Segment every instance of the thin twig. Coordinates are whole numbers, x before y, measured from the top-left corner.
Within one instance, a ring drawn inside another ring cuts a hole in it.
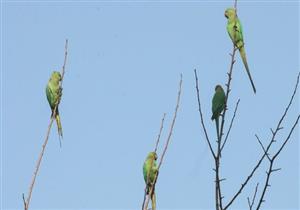
[[[152,194],[154,191],[158,176],[160,168],[163,162],[164,157],[166,153],[173,131],[176,120],[177,114],[179,107],[181,95],[182,87],[182,75],[181,73],[180,78],[179,88],[178,92],[176,105],[174,114],[172,122],[170,128],[166,143],[162,154],[160,158],[160,161],[158,165],[157,172],[155,175],[155,178],[153,184],[150,188],[149,191],[149,195],[153,195]],[[146,200],[144,203],[144,205],[143,210],[147,210],[148,209],[148,205],[150,200],[150,196],[147,196]]]
[[[275,159],[279,154],[282,150],[290,138],[291,134],[292,134],[294,129],[298,123],[300,115],[299,114],[290,132],[288,136],[278,151],[274,156],[273,159]]]
[[[235,10],[237,11],[237,0],[235,0],[234,5]]]
[[[194,69],[195,78],[196,84],[197,97],[198,105],[198,110],[200,115],[201,123],[206,139],[207,142],[210,149],[211,153],[214,158],[215,160],[216,158],[216,156],[214,150],[212,148],[209,137],[208,138],[208,134],[204,123],[203,113],[202,115],[201,103],[199,90],[198,83],[198,78],[196,69]]]
[[[256,210],[260,209],[261,206],[264,201],[265,203],[264,196],[266,192],[267,187],[271,186],[269,184],[270,174],[273,172],[271,172],[273,165],[273,161],[271,161],[269,166],[269,170],[265,173],[267,173],[267,177],[265,183],[262,194],[258,203],[258,205],[256,209]]]
[[[218,198],[216,198],[216,205],[220,206],[215,208],[217,209],[216,210],[220,209],[223,210],[222,199],[221,189],[221,185],[219,180],[219,176],[220,170],[219,171],[220,164],[221,152],[222,138],[224,133],[223,131],[224,129],[225,119],[227,108],[228,100],[231,89],[230,88],[232,78],[233,68],[235,61],[235,54],[237,49],[234,43],[233,46],[233,50],[231,56],[231,61],[229,71],[227,74],[228,74],[228,80],[226,84],[225,106],[225,107],[221,115],[222,117],[220,132],[220,134],[218,137],[218,142],[217,140],[218,145],[217,154],[215,159],[215,163],[216,171],[215,169],[216,175],[216,196],[218,193]]]
[[[223,134],[224,136],[224,128],[226,113],[228,108],[227,107],[229,96],[231,90],[230,87],[232,78],[233,68],[235,61],[235,54],[237,49],[235,45],[233,43],[233,50],[231,54],[231,60],[229,72],[227,73],[228,77],[228,80],[226,84],[226,88],[225,103],[225,107],[221,115],[222,117],[221,125],[220,130],[220,139],[219,141],[221,145]],[[221,152],[221,147],[220,150]]]
[[[158,146],[160,139],[164,124],[164,120],[165,120],[166,113],[164,113],[162,118],[159,132],[156,143],[154,152],[156,153],[157,151]]]
[[[259,138],[257,134],[255,134],[255,136],[257,139],[264,152],[268,159],[268,160],[272,160],[270,159],[269,152],[268,154],[264,146],[263,145],[263,144]]]
[[[265,151],[257,163],[252,170],[250,174],[241,185],[241,186],[228,203],[224,208],[224,210],[226,210],[235,200],[241,193],[244,188],[252,177],[256,170],[258,169],[264,158],[268,152],[271,146],[275,141],[275,138],[278,132],[279,131],[283,128],[282,127],[281,125],[287,114],[293,101],[297,91],[299,83],[300,72],[299,72],[297,77],[297,81],[292,95],[288,104],[276,127],[275,131],[272,130],[272,136],[270,141],[268,145],[265,149]],[[291,136],[291,131],[290,134]]]
[[[180,76],[179,90],[178,93],[176,106],[173,119],[171,125],[168,136],[166,144],[162,154],[160,160],[158,167],[158,171],[159,170],[162,164],[163,160],[164,157],[168,147],[173,131],[174,126],[176,121],[177,114],[179,107],[180,100],[182,88],[182,73]]]
[[[215,180],[216,184],[215,182],[216,190],[215,188],[216,198],[216,210],[218,209],[222,210],[223,209],[222,200],[223,197],[222,196],[220,185],[221,180],[220,182],[219,172],[220,164],[219,166],[220,162],[220,156],[217,155],[217,158],[215,160],[216,171],[215,172]]]
[[[270,177],[272,173],[277,171],[281,170],[281,168],[273,169],[273,165],[275,160],[281,152],[282,150],[290,139],[291,136],[293,132],[299,121],[300,116],[299,114],[296,120],[287,137],[281,146],[272,158],[269,158],[269,161],[270,163],[268,171],[266,173],[267,175],[265,183],[262,194],[258,203],[256,210],[259,210],[263,202],[265,202],[264,197],[266,193],[267,187],[270,187]]]
[[[233,41],[233,49],[231,55],[231,60],[228,75],[228,80],[226,84],[225,106],[225,107],[221,115],[223,117],[222,118],[219,135],[217,135],[218,137],[218,142],[217,140],[218,146],[217,153],[215,163],[216,171],[216,191],[218,191],[218,199],[216,196],[216,206],[218,206],[218,201],[219,203],[219,207],[216,207],[216,210],[220,209],[223,210],[222,198],[223,198],[221,191],[221,184],[219,178],[220,169],[219,171],[222,148],[225,144],[222,145],[222,138],[224,134],[224,126],[225,122],[226,112],[228,108],[227,106],[230,92],[231,91],[230,87],[232,78],[233,71],[233,67],[235,62],[235,54],[237,50],[236,44]],[[236,16],[237,14],[237,0],[235,0],[234,6],[236,11]],[[228,136],[231,129],[232,128],[229,128],[228,132]],[[234,33],[234,36],[236,36],[236,33]],[[227,138],[225,142],[226,144]]]
[[[221,147],[221,153],[226,143],[232,127],[236,114],[240,101],[240,99],[237,100],[239,101],[237,101],[233,116],[231,120],[231,122],[228,130],[224,141]]]
[[[166,114],[167,113],[164,113],[162,118],[160,128],[157,139],[154,151],[156,154],[158,146],[160,139],[163,128],[165,118]],[[145,203],[147,194],[147,183],[145,187],[144,193],[144,197],[143,199],[142,210],[144,209],[144,207]],[[147,181],[146,183],[150,182],[149,181],[148,178],[149,180],[149,175],[150,171],[149,169],[147,176]],[[154,167],[153,166],[154,161],[152,161],[151,164],[150,168]]]
[[[33,175],[31,183],[29,189],[28,197],[27,198],[25,203],[24,193],[23,195],[24,209],[27,210],[29,209],[29,205],[30,203],[35,182],[40,166],[45,150],[46,146],[47,145],[51,129],[54,119],[52,116],[56,116],[57,108],[59,104],[60,100],[56,103],[56,106],[54,107],[53,114],[51,117],[48,127],[45,140],[42,146],[42,149],[39,155],[39,157],[37,161],[36,168]],[[66,40],[65,45],[65,54],[64,63],[62,69],[62,79],[60,85],[61,87],[62,85],[62,84],[65,72],[65,68],[67,59],[67,52],[68,40]]]
[[[257,183],[257,186],[256,184],[254,195],[252,199],[252,201],[250,204],[250,198],[249,197],[247,198],[248,202],[249,210],[252,210],[254,204],[258,189],[259,183]]]

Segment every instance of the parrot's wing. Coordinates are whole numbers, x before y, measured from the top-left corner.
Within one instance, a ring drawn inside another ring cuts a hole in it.
[[[52,91],[50,87],[49,86],[48,84],[46,88],[46,93],[47,99],[52,109],[54,108],[53,105],[54,105],[53,100],[54,96]]]
[[[239,38],[242,42],[243,40],[243,30],[242,25],[239,19],[237,17],[237,24],[236,24],[238,32],[240,33],[237,33],[241,36]]]
[[[143,173],[145,184],[147,181],[147,161],[145,161],[143,167]]]
[[[213,96],[212,109],[213,115],[213,119],[222,112],[223,108],[224,110],[225,98],[225,94],[223,93],[215,93],[214,98]]]

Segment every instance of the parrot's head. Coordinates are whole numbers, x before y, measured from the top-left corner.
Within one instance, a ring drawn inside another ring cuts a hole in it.
[[[53,71],[52,75],[51,76],[51,80],[53,80],[55,82],[60,82],[62,79],[60,72],[56,71]]]
[[[225,12],[225,14],[224,14],[227,19],[233,19],[236,15],[236,10],[233,8],[227,8]]]
[[[215,92],[222,91],[223,91],[223,89],[221,85],[216,85],[215,88]]]
[[[157,160],[157,156],[156,152],[150,152],[147,157],[147,159],[150,159]]]

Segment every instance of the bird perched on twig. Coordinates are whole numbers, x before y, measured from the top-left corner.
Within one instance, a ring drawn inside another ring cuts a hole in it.
[[[145,182],[147,186],[146,189],[146,194],[150,196],[151,197],[152,205],[152,210],[156,210],[156,199],[154,185],[156,175],[157,177],[158,170],[157,163],[156,165],[157,156],[156,152],[150,152],[147,157],[144,163],[143,168],[143,173]],[[152,193],[153,194],[149,195],[151,187],[152,188]]]
[[[246,56],[245,47],[244,49],[243,31],[241,23],[238,17],[237,18],[236,10],[233,8],[227,8],[225,12],[225,16],[228,20],[227,25],[227,31],[232,41],[237,48],[238,48],[243,62],[247,73],[251,83],[254,93],[256,93],[256,89],[252,78],[250,72],[247,61]]]
[[[58,107],[56,108],[56,112],[54,117],[54,110],[56,106],[60,103],[60,101],[62,94],[62,89],[60,85],[60,83],[62,79],[60,72],[54,71],[53,71],[46,87],[46,93],[47,99],[51,108],[52,112],[51,117],[55,119],[57,124],[58,131],[60,143],[60,147],[61,145],[61,141],[60,136],[62,139],[63,135],[62,128]]]
[[[225,106],[225,97],[226,99],[225,93],[221,85],[216,85],[215,89],[215,93],[212,100],[212,115],[211,120],[215,120],[216,124],[217,134],[218,140],[220,139],[219,122],[219,116],[220,116],[222,111],[224,110]]]

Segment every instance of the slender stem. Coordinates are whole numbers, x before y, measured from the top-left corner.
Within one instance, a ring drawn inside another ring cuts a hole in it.
[[[182,87],[182,75],[180,75],[180,79],[179,88],[178,92],[176,105],[174,114],[172,122],[170,128],[166,143],[162,154],[160,158],[160,161],[158,165],[157,173],[156,173],[153,185],[150,187],[149,192],[149,196],[146,196],[146,201],[143,202],[143,210],[147,210],[148,208],[149,203],[151,195],[155,192],[154,191],[158,176],[160,168],[163,162],[164,157],[166,153],[173,131],[176,120],[177,114],[179,107],[181,95]]]
[[[212,155],[214,158],[215,159],[216,159],[216,155],[213,149],[209,138],[208,135],[204,122],[204,119],[201,106],[200,93],[198,85],[198,78],[196,69],[194,69],[194,72],[196,84],[197,97],[198,105],[198,110],[200,115],[201,123],[205,136],[207,142]]]
[[[237,100],[239,101],[237,101],[233,116],[231,120],[231,122],[228,130],[224,141],[221,147],[221,153],[226,143],[232,127],[236,114],[240,101],[240,99]]]
[[[267,174],[266,180],[264,186],[261,197],[260,197],[256,210],[259,210],[262,204],[265,200],[264,199],[266,193],[267,187],[270,187],[270,177],[273,172],[281,170],[280,168],[276,169],[273,169],[273,165],[275,160],[281,152],[282,150],[290,139],[291,136],[298,123],[300,118],[300,114],[299,114],[287,137],[284,142],[283,142],[281,146],[272,158],[269,158],[269,161],[270,163],[268,171],[266,172]],[[266,155],[268,155],[267,153]]]
[[[166,113],[164,113],[162,118],[159,132],[156,143],[154,152],[158,151],[157,150],[160,139],[164,124],[164,120],[165,120]]]
[[[252,202],[250,202],[250,198],[249,197],[247,198],[248,202],[249,210],[252,210],[254,204],[258,189],[259,183],[257,183],[257,186],[256,184],[254,195],[252,199]]]
[[[167,113],[164,113],[162,118],[160,128],[157,139],[154,151],[156,154],[158,146],[160,139],[163,128],[165,118],[166,114]],[[144,209],[147,193],[147,184],[146,184],[144,192],[143,204],[142,205],[142,210]],[[147,179],[146,183],[149,183],[149,176],[150,170],[149,170],[147,175]],[[152,160],[150,168],[154,167],[153,166],[153,162],[154,163]]]
[[[25,202],[25,198],[23,193],[23,195],[24,209],[27,210],[29,209],[30,201],[31,201],[32,193],[36,179],[38,173],[46,147],[48,142],[51,129],[54,119],[55,118],[51,117],[48,127],[46,135],[45,140],[42,146],[42,149],[39,155],[34,173],[32,179],[29,189],[28,197],[27,198]],[[61,86],[62,84],[65,72],[65,68],[67,59],[67,54],[68,40],[66,40],[65,47],[65,54],[64,61],[62,69],[62,79],[60,85]],[[59,104],[60,100],[56,103],[56,105],[53,111],[53,115],[51,116],[56,116],[57,108]]]
[[[293,102],[298,88],[299,82],[300,72],[299,72],[297,77],[297,81],[292,95],[288,104],[276,127],[275,131],[274,132],[271,128],[272,134],[272,136],[270,141],[267,147],[264,149],[264,153],[263,154],[248,176],[245,180],[241,185],[241,186],[228,203],[224,208],[224,210],[228,209],[235,200],[241,193],[244,188],[252,177],[257,169],[258,169],[263,160],[267,155],[269,150],[271,146],[275,141],[275,138],[279,130],[280,131],[282,129],[281,125],[286,116],[288,111],[289,111],[290,107]],[[294,129],[292,129],[289,135],[289,136],[292,134],[293,130]],[[286,140],[283,146],[280,148],[284,148],[282,147],[286,144],[287,140]],[[299,115],[296,122],[298,123],[299,117]],[[294,126],[296,126],[295,123]],[[281,151],[283,149],[279,150]]]
[[[45,149],[48,142],[49,137],[51,129],[52,123],[53,125],[54,118],[51,118],[50,123],[49,123],[47,131],[45,140],[42,146],[42,149],[39,155],[38,162],[37,160],[36,168],[33,175],[32,180],[30,185],[29,190],[28,196],[26,200],[26,203],[24,203],[25,210],[27,210],[29,209],[29,205],[31,200],[32,193],[34,186],[35,182],[40,166]]]

